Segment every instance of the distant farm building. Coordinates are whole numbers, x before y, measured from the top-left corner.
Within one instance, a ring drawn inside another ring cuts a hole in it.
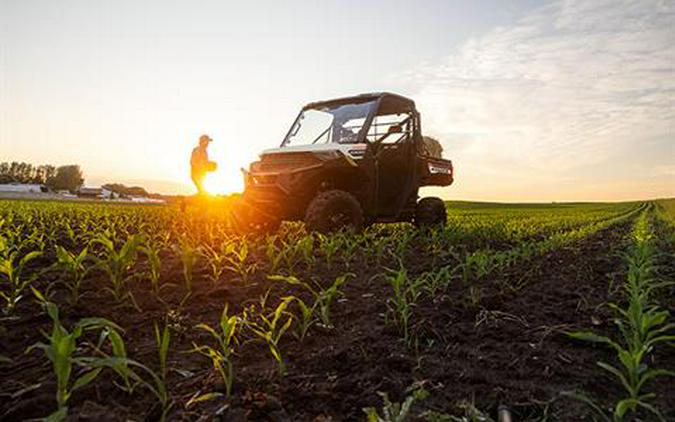
[[[104,199],[118,199],[121,197],[119,193],[113,190],[109,189],[105,187],[102,187],[101,190],[102,190],[101,197]]]
[[[40,184],[29,184],[13,183],[8,184],[0,184],[0,192],[23,193],[45,193],[50,190],[45,186]]]
[[[77,195],[78,197],[87,198],[101,198],[103,195],[103,189],[101,188],[87,187],[83,187],[78,190]]]

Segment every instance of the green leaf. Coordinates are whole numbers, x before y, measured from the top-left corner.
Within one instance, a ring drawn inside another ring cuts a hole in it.
[[[42,252],[38,251],[33,251],[24,256],[20,261],[19,265],[22,267],[30,261],[42,255]]]
[[[219,334],[211,327],[209,325],[202,323],[195,325],[196,328],[201,329],[208,332],[213,338],[218,339],[220,338]]]
[[[369,408],[364,408],[362,409],[365,414],[366,414],[367,418],[367,422],[381,422],[382,420],[379,416],[376,409],[371,407]]]
[[[651,347],[657,344],[662,343],[670,343],[675,341],[675,335],[663,335],[665,336],[660,336],[652,338],[648,341],[647,340],[646,345],[647,347]]]
[[[82,251],[79,254],[76,260],[79,262],[83,262],[87,256],[88,254],[88,247],[84,247]]]
[[[38,300],[40,303],[45,304],[46,304],[47,301],[43,294],[33,286],[30,286],[30,288],[33,294]]]
[[[76,380],[71,389],[71,392],[76,390],[87,385],[95,379],[103,369],[102,367],[98,367],[82,375]]]
[[[277,336],[277,342],[281,337],[288,329],[292,323],[293,319],[292,316],[289,316],[286,322],[282,327],[279,332]]]
[[[296,285],[300,285],[304,284],[298,278],[294,276],[274,275],[269,275],[266,277],[270,280],[275,281],[283,281],[289,284]]]
[[[597,365],[611,373],[615,375],[620,381],[626,390],[627,391],[632,393],[633,388],[626,378],[623,373],[622,373],[617,369],[604,362],[597,362]]]
[[[93,317],[82,319],[75,325],[84,329],[94,329],[106,327],[111,328],[120,332],[124,332],[124,329],[115,323],[105,318]]]
[[[105,249],[108,251],[113,251],[114,249],[114,245],[112,241],[104,236],[100,235],[94,239],[89,243],[94,244],[100,244]]]
[[[54,303],[50,302],[46,302],[45,305],[48,314],[52,320],[56,323],[58,323],[59,319],[59,315],[57,306]]]
[[[636,402],[638,402],[634,399],[629,398],[621,400],[617,403],[615,407],[614,414],[615,419],[622,420],[628,410],[635,411]]]
[[[659,410],[654,406],[641,400],[640,400],[636,402],[638,406],[643,408],[647,410],[656,416],[660,421],[664,421],[665,422],[665,420],[663,416]]]
[[[60,422],[66,420],[68,411],[68,407],[65,406],[50,414],[50,415],[43,419],[43,422]]]
[[[673,371],[662,369],[650,369],[643,373],[639,380],[636,388],[639,392],[645,383],[651,379],[662,376],[666,376],[675,377],[675,372]]]
[[[612,422],[610,417],[603,411],[599,405],[594,402],[591,398],[584,394],[580,392],[572,391],[565,391],[561,393],[561,396],[566,397],[583,402],[589,406],[597,416],[598,416],[605,422]]]
[[[62,246],[58,245],[56,247],[56,252],[57,258],[59,263],[69,263],[72,261],[70,253],[64,248]]]
[[[575,339],[597,343],[601,343],[606,344],[612,347],[616,350],[622,350],[621,346],[616,343],[606,336],[602,336],[594,333],[586,331],[587,332],[568,332],[567,335]]]
[[[225,396],[221,393],[217,392],[209,392],[211,393],[206,393],[190,399],[186,404],[186,408],[188,408],[195,404],[211,400]]]
[[[118,332],[113,329],[108,329],[108,337],[110,340],[112,346],[114,357],[126,357],[126,353],[125,344],[122,338],[118,333]]]

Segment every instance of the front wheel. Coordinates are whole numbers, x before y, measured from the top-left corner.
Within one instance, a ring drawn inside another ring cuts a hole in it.
[[[417,203],[414,220],[415,225],[420,228],[425,227],[430,227],[434,226],[441,227],[445,225],[447,218],[447,213],[445,203],[440,198],[434,197],[427,197],[422,199]]]
[[[308,230],[323,233],[329,233],[341,230],[346,230],[354,232],[361,231],[363,224],[363,213],[360,204],[356,198],[348,192],[340,190],[330,190],[318,193],[307,208],[305,216],[305,222]]]

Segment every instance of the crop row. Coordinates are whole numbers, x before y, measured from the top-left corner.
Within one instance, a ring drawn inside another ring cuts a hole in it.
[[[656,395],[646,391],[650,383],[657,378],[675,376],[675,370],[653,367],[653,355],[659,347],[673,346],[675,339],[675,326],[668,311],[660,307],[660,293],[674,284],[672,280],[665,280],[658,275],[657,264],[661,253],[656,247],[656,233],[653,227],[654,221],[658,216],[654,211],[655,204],[649,204],[640,214],[630,235],[631,244],[628,251],[624,256],[626,271],[625,281],[621,287],[622,296],[620,302],[608,304],[615,315],[614,322],[618,330],[608,335],[587,331],[573,332],[569,334],[572,338],[600,344],[607,346],[614,352],[615,358],[613,362],[598,361],[598,366],[607,371],[624,390],[624,395],[618,398],[609,410],[604,409],[586,394],[577,392],[568,394],[589,404],[598,418],[607,421],[624,421],[626,416],[639,410],[646,411],[650,418],[665,420],[653,402]]]

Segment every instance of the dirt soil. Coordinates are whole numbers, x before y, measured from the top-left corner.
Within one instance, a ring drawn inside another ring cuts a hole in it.
[[[104,316],[123,327],[129,356],[156,368],[158,360],[152,325],[168,314],[172,338],[168,387],[176,403],[169,420],[278,421],[365,421],[364,406],[382,407],[379,392],[387,392],[393,400],[404,400],[408,386],[420,383],[432,394],[414,406],[414,414],[427,409],[458,410],[457,403],[468,400],[494,416],[499,404],[510,406],[517,420],[547,413],[554,420],[582,420],[588,417],[588,407],[577,401],[559,398],[562,391],[583,390],[604,404],[623,392],[595,362],[599,360],[615,363],[609,350],[570,340],[563,332],[576,329],[615,330],[605,303],[616,298],[608,289],[610,279],[622,280],[624,266],[618,253],[627,246],[623,240],[630,227],[630,221],[599,232],[567,248],[560,249],[485,280],[475,304],[468,300],[469,294],[458,280],[453,288],[419,302],[413,318],[419,336],[415,350],[408,350],[393,327],[385,325],[386,301],[392,287],[379,276],[383,270],[357,257],[348,269],[358,275],[346,284],[343,297],[333,306],[334,329],[313,327],[301,343],[288,334],[281,344],[288,363],[288,375],[281,377],[266,345],[258,341],[246,341],[239,347],[235,361],[236,380],[232,399],[221,398],[187,406],[188,401],[200,393],[225,390],[207,358],[189,352],[196,344],[211,344],[208,336],[192,327],[203,322],[215,326],[225,302],[234,313],[257,301],[270,287],[269,303],[289,294],[307,297],[302,289],[267,280],[261,272],[245,282],[233,280],[216,286],[207,280],[205,269],[196,278],[193,295],[181,306],[183,291],[179,261],[172,261],[164,276],[178,285],[162,291],[163,302],[156,299],[146,286],[131,282],[140,313],[127,304],[117,305],[101,287],[109,283],[102,274],[86,280],[81,305],[60,309],[66,326],[83,317]],[[0,420],[13,421],[46,416],[55,409],[55,385],[49,363],[38,350],[22,356],[24,348],[41,339],[40,331],[50,331],[52,322],[43,314],[35,314],[35,305],[25,300],[15,320],[5,322],[0,353],[11,356],[17,363],[3,366],[0,384]],[[71,421],[156,420],[155,397],[140,387],[130,395],[115,387],[112,372],[72,395],[69,411]],[[662,380],[654,382],[650,390],[660,395],[657,403],[669,420],[675,420],[675,402],[672,398],[673,384]],[[331,281],[346,270],[318,265],[311,274],[300,267],[300,278],[314,276]],[[658,353],[658,367],[675,368],[675,354]],[[409,262],[417,271],[433,269],[423,254]]]

